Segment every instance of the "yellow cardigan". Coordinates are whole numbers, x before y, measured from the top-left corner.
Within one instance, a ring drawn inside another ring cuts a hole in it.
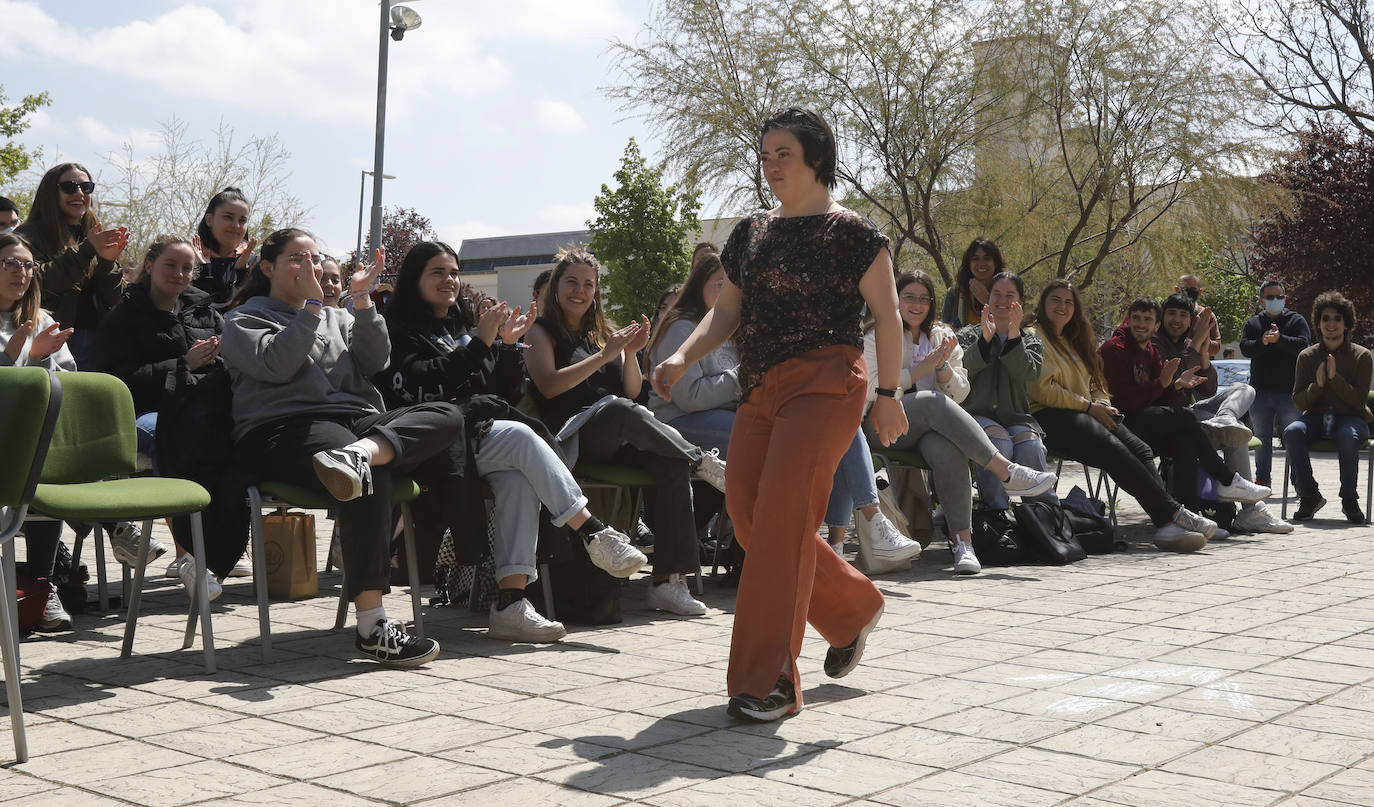
[[[1083,411],[1091,402],[1110,404],[1110,397],[1106,388],[1091,382],[1088,367],[1071,351],[1061,351],[1034,328],[1041,340],[1044,356],[1041,373],[1039,380],[1028,385],[1028,397],[1032,414],[1044,408],[1059,408]]]

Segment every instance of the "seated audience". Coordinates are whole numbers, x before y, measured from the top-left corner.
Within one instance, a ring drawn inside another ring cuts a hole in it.
[[[551,444],[552,438],[538,421],[529,421],[510,407],[510,398],[518,397],[524,374],[519,342],[534,322],[536,310],[508,312],[503,301],[479,317],[471,300],[461,294],[457,253],[443,242],[421,242],[410,249],[398,273],[395,293],[385,314],[391,342],[391,362],[377,380],[390,404],[398,407],[424,401],[448,401],[463,407],[467,437],[463,444],[474,446],[464,463],[491,486],[495,500],[495,570],[499,590],[490,610],[488,635],[514,641],[553,642],[566,634],[563,624],[543,618],[525,598],[526,586],[538,579],[536,554],[541,503],[548,508],[554,526],[567,526],[585,542],[591,561],[615,577],[629,577],[647,562],[645,556],[629,545],[627,536],[599,522],[586,507],[587,499]],[[473,528],[467,540],[487,540],[484,519],[468,518]]]
[[[257,240],[247,236],[251,208],[242,191],[235,187],[226,187],[210,199],[191,243],[197,252],[199,265],[195,286],[208,294],[212,305],[218,311],[224,311],[247,272]]]
[[[1364,524],[1366,515],[1360,508],[1357,487],[1361,445],[1370,435],[1369,423],[1374,420],[1368,402],[1374,363],[1370,350],[1352,342],[1350,336],[1356,324],[1356,312],[1353,304],[1339,292],[1327,291],[1318,296],[1313,305],[1312,323],[1316,324],[1319,340],[1298,355],[1295,372],[1293,403],[1302,415],[1283,431],[1283,443],[1289,454],[1291,478],[1301,500],[1294,520],[1309,521],[1325,503],[1312,472],[1309,450],[1312,441],[1322,439],[1333,440],[1337,445],[1342,511],[1349,523]]]
[[[946,294],[941,311],[940,318],[956,331],[964,327],[979,324],[993,278],[1005,270],[1005,262],[997,245],[992,240],[980,237],[973,240],[963,253],[959,270],[951,287]]]
[[[321,286],[324,294],[322,298],[326,307],[344,307],[343,293],[344,285],[341,267],[335,258],[325,256],[322,266]]]

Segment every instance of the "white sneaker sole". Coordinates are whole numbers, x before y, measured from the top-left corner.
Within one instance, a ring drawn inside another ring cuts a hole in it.
[[[361,496],[362,488],[362,480],[357,477],[349,466],[329,456],[327,452],[318,452],[311,457],[317,477],[329,492],[332,497],[341,502],[351,501]]]
[[[968,576],[980,573],[982,569],[980,564],[964,564],[956,563],[954,567],[954,571],[955,575]]]
[[[525,631],[489,626],[487,632],[489,638],[520,643],[556,643],[566,636],[566,629],[550,629],[534,631]]]
[[[1004,482],[1004,490],[1009,496],[1013,496],[1021,498],[1037,496],[1051,490],[1055,485],[1056,478],[1052,477],[1047,481],[1042,482],[1027,489],[1014,489],[1008,486]]]
[[[882,562],[900,562],[916,558],[921,553],[921,547],[919,543],[913,541],[910,546],[895,550],[880,550],[876,548],[872,550],[872,555],[874,559]]]
[[[1153,539],[1155,545],[1159,550],[1180,553],[1189,553],[1198,551],[1204,548],[1207,544],[1208,539],[1200,533],[1187,533],[1176,538],[1170,539]]]

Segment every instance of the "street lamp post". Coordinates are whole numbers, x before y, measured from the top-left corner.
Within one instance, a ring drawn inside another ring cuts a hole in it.
[[[386,99],[389,45],[388,38],[402,39],[406,31],[419,27],[421,18],[406,6],[397,6],[393,9],[392,0],[380,0],[379,55],[376,124],[374,154],[374,168],[371,173],[374,177],[370,226],[370,244],[381,244],[382,200],[382,183],[375,178],[385,176],[383,169],[384,151]]]
[[[364,169],[360,171],[360,194],[357,239],[357,243],[355,251],[355,259],[361,261],[364,206],[364,193],[366,177],[373,176],[373,172]],[[385,180],[395,179],[395,175],[383,174],[382,177]]]

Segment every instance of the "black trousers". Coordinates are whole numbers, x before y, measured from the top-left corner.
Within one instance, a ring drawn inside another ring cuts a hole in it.
[[[298,485],[322,495],[330,495],[316,475],[311,458],[318,451],[342,447],[362,437],[377,437],[391,444],[397,456],[388,465],[372,468],[373,493],[339,505],[339,536],[348,598],[352,599],[366,591],[389,591],[392,523],[392,474],[409,473],[428,460],[448,461],[450,445],[463,437],[463,417],[457,406],[440,402],[431,402],[348,419],[323,419],[307,415],[281,419],[256,428],[237,442],[235,449],[238,464],[260,475],[262,479]]]
[[[1046,408],[1035,413],[1035,417],[1045,431],[1044,442],[1048,451],[1060,457],[1085,463],[1103,470],[1124,490],[1138,501],[1156,527],[1169,523],[1179,507],[1179,503],[1166,489],[1154,466],[1154,456],[1148,444],[1122,423],[1114,430],[1110,430],[1092,416],[1084,412],[1059,408]]]
[[[22,526],[26,544],[26,567],[28,574],[32,577],[48,579],[52,577],[63,526],[62,521],[46,521],[26,520]]]
[[[1227,467],[1211,444],[1195,415],[1186,406],[1148,407],[1137,412],[1125,414],[1125,424],[1158,454],[1173,461],[1173,496],[1191,509],[1196,509],[1200,500],[1198,493],[1198,475],[1199,469],[1221,483],[1229,483],[1235,474]]]
[[[641,469],[653,478],[654,486],[645,492],[646,521],[655,534],[653,572],[657,575],[697,573],[701,565],[695,526],[690,482],[692,472],[701,459],[701,450],[687,441],[677,430],[659,421],[647,410],[624,398],[618,398],[595,414],[579,431],[579,458],[593,462],[616,462]]]

